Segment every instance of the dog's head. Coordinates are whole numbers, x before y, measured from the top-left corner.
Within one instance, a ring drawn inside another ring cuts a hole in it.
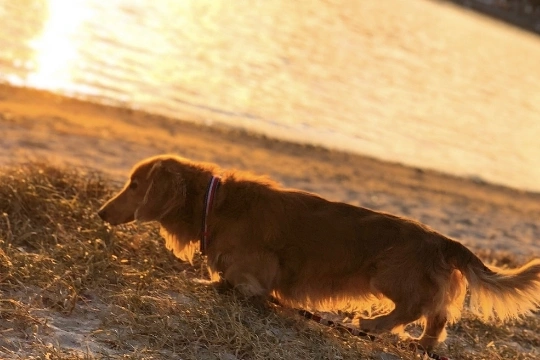
[[[98,215],[105,221],[113,225],[123,224],[136,220],[145,222],[157,220],[157,222],[175,208],[183,206],[186,198],[186,185],[180,169],[176,165],[180,165],[172,158],[156,157],[142,161],[133,168],[130,178],[121,191],[98,210]]]

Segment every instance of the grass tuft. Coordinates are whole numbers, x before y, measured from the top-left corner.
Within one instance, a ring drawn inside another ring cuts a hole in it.
[[[0,307],[0,358],[69,359],[172,359],[405,359],[415,359],[414,355],[400,346],[391,335],[373,342],[312,323],[300,317],[292,310],[269,305],[265,307],[257,306],[233,293],[221,294],[195,280],[207,277],[202,261],[198,258],[194,267],[182,263],[166,250],[154,224],[121,226],[111,229],[96,216],[96,211],[105,200],[118,190],[115,184],[98,173],[54,167],[40,162],[4,168],[0,173]],[[449,341],[438,349],[439,353],[458,359],[491,358],[533,359],[538,353],[540,326],[538,317],[524,319],[505,326],[498,324],[484,324],[466,314],[464,320],[451,328]],[[510,255],[489,254],[490,260],[504,264],[513,261]]]

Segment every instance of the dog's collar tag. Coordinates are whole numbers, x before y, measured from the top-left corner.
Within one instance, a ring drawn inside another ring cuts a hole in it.
[[[206,254],[207,246],[208,248],[210,238],[208,230],[208,216],[211,210],[215,197],[218,188],[220,184],[220,177],[216,176],[212,176],[210,181],[206,192],[203,213],[202,229],[201,233],[200,246],[200,251],[202,255]]]

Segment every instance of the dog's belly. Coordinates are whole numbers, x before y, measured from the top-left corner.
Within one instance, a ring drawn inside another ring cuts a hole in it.
[[[370,285],[370,278],[368,270],[364,273],[360,271],[350,273],[335,271],[323,271],[332,269],[329,263],[328,266],[322,267],[315,269],[303,269],[296,273],[282,273],[280,278],[275,287],[274,292],[275,296],[281,300],[289,304],[323,310],[333,308],[355,307],[360,308],[371,307],[371,304],[379,302],[382,298],[372,293]]]

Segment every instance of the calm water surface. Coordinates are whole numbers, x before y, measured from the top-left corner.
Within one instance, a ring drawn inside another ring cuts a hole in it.
[[[466,176],[471,176],[524,189],[540,190],[540,39],[536,37],[448,6],[426,0],[306,1],[274,0],[237,1],[223,0],[138,0],[0,0],[0,81],[46,89],[108,103],[119,104],[175,117],[188,112],[207,124],[221,123],[293,141],[311,143]]]

